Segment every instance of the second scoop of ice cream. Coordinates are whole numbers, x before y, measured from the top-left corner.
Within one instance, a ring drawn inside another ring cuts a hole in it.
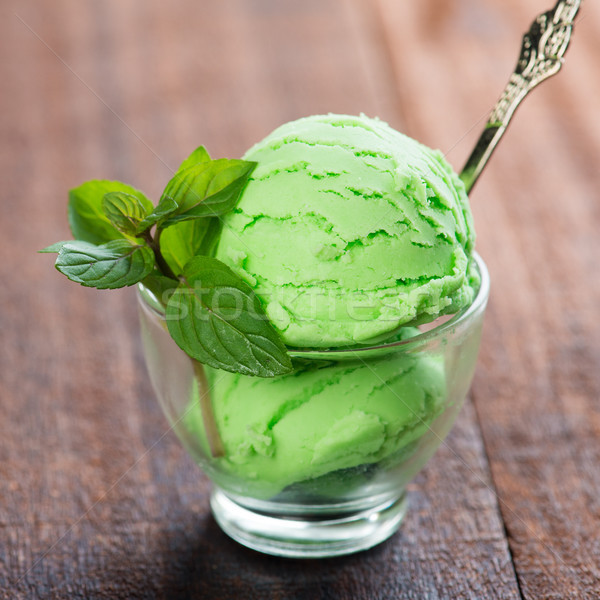
[[[215,423],[224,447],[224,456],[218,459],[218,468],[213,476],[216,481],[231,479],[226,485],[260,498],[270,498],[294,483],[311,481],[327,474],[364,465],[371,465],[411,450],[411,445],[425,435],[443,409],[446,396],[446,384],[443,361],[435,357],[392,352],[367,363],[362,359],[321,364],[317,361],[299,367],[295,373],[272,379],[264,379],[206,369],[213,402]],[[196,386],[193,400],[186,411],[185,426],[194,444],[201,444],[205,455],[208,449]]]
[[[472,301],[474,284],[470,277],[471,253],[474,242],[472,220],[463,184],[439,152],[430,149],[373,118],[335,115],[308,117],[283,125],[248,151],[245,158],[259,162],[235,210],[226,216],[216,255],[247,281],[263,301],[269,317],[288,345],[319,347],[336,346],[369,341],[416,319],[426,319],[455,311]]]

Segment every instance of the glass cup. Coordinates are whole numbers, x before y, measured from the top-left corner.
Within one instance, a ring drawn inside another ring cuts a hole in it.
[[[269,554],[291,557],[326,557],[356,552],[382,542],[398,529],[407,509],[405,486],[430,458],[447,435],[464,401],[475,369],[490,280],[482,259],[476,255],[475,265],[481,280],[473,302],[456,314],[428,325],[426,330],[405,327],[393,341],[366,347],[328,349],[290,349],[295,369],[294,373],[266,380],[209,368],[189,358],[168,335],[162,306],[147,288],[139,288],[142,339],[148,372],[162,408],[173,430],[213,483],[211,506],[216,521],[229,536],[246,546]]]

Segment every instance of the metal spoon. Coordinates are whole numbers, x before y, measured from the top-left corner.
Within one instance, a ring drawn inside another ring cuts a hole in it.
[[[553,9],[539,15],[523,38],[521,53],[515,69],[493,110],[475,147],[460,174],[468,194],[470,192],[505,131],[517,107],[529,92],[540,83],[558,72],[562,66],[564,56],[569,44],[573,27],[573,21],[580,7],[582,0],[559,0]]]

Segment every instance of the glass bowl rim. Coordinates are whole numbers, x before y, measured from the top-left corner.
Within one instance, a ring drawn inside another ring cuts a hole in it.
[[[335,347],[318,348],[287,346],[290,357],[298,359],[306,359],[356,357],[357,353],[382,353],[388,350],[401,349],[407,350],[424,345],[445,335],[452,332],[456,327],[469,321],[471,317],[479,313],[485,306],[488,298],[490,285],[489,273],[486,264],[477,252],[473,252],[472,256],[480,276],[480,284],[474,299],[470,304],[455,313],[442,323],[407,339],[380,343]],[[164,313],[153,306],[144,298],[143,290],[147,288],[140,283],[137,287],[138,297],[141,303],[159,318],[164,319]],[[402,326],[410,326],[409,322]],[[149,290],[149,294],[154,295]]]

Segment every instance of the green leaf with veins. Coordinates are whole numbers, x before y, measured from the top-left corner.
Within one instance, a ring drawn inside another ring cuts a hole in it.
[[[169,300],[166,312],[167,326],[172,337],[185,352],[197,360],[210,366],[233,372],[264,377],[271,377],[292,371],[292,364],[286,348],[275,329],[269,322],[258,298],[250,287],[230,269],[217,259],[198,255],[185,265],[181,282]]]
[[[147,288],[155,297],[163,308],[166,307],[167,302],[171,295],[177,287],[178,282],[169,277],[164,276],[156,269],[155,269],[141,281],[141,284]]]
[[[205,233],[199,248],[198,254],[209,256],[214,256],[219,241],[222,228],[222,222],[220,218],[216,217],[201,219],[201,221],[208,221],[208,227]],[[196,222],[193,220],[189,222]]]
[[[195,150],[182,162],[177,171],[178,173],[196,164],[210,162],[211,159],[207,151],[204,146],[200,146]]]
[[[161,231],[160,246],[162,254],[173,271],[177,274],[181,274],[186,263],[195,256],[200,255],[213,256],[221,228],[220,218],[210,218],[181,221]]]
[[[195,164],[178,172],[169,182],[162,195],[161,202],[168,197],[177,202],[178,208],[161,225],[165,228],[182,220],[220,216],[230,211],[234,208],[245,185],[257,163],[233,159],[218,159]]]
[[[177,203],[171,198],[163,198],[150,214],[139,223],[135,231],[136,235],[139,235],[159,222],[175,211],[178,207]]]
[[[154,225],[158,223],[160,228],[160,221],[164,219],[176,210],[179,205],[174,199],[164,195],[155,209],[140,223],[136,229],[136,234],[140,234]],[[197,164],[202,163],[210,162],[210,156],[204,147],[200,146],[185,159],[176,172],[175,177],[181,172]]]
[[[145,198],[143,200],[131,194],[123,192],[109,192],[103,197],[102,204],[103,212],[116,229],[127,235],[135,236],[140,222],[152,212],[154,208],[151,202]]]
[[[185,265],[190,259],[199,254],[205,254],[202,250],[205,237],[211,224],[211,219],[197,219],[195,220],[183,221],[163,230],[160,237],[160,249],[165,259],[173,271],[177,274],[181,274]]]
[[[91,180],[69,191],[68,215],[69,223],[74,237],[78,240],[89,242],[95,244],[102,244],[109,241],[122,238],[126,236],[115,228],[104,212],[102,204],[104,196],[111,192],[122,192],[135,196],[144,206],[150,202],[143,193],[130,186],[117,181],[97,180]]]
[[[72,241],[61,241],[50,245],[38,251],[38,253],[58,253],[63,246],[68,243],[72,243]]]
[[[77,241],[64,243],[59,252],[55,265],[57,269],[71,280],[88,287],[95,287],[99,289],[113,289],[132,285],[144,279],[154,269],[154,254],[149,247],[136,244],[126,239],[109,241],[99,246],[85,242]]]

